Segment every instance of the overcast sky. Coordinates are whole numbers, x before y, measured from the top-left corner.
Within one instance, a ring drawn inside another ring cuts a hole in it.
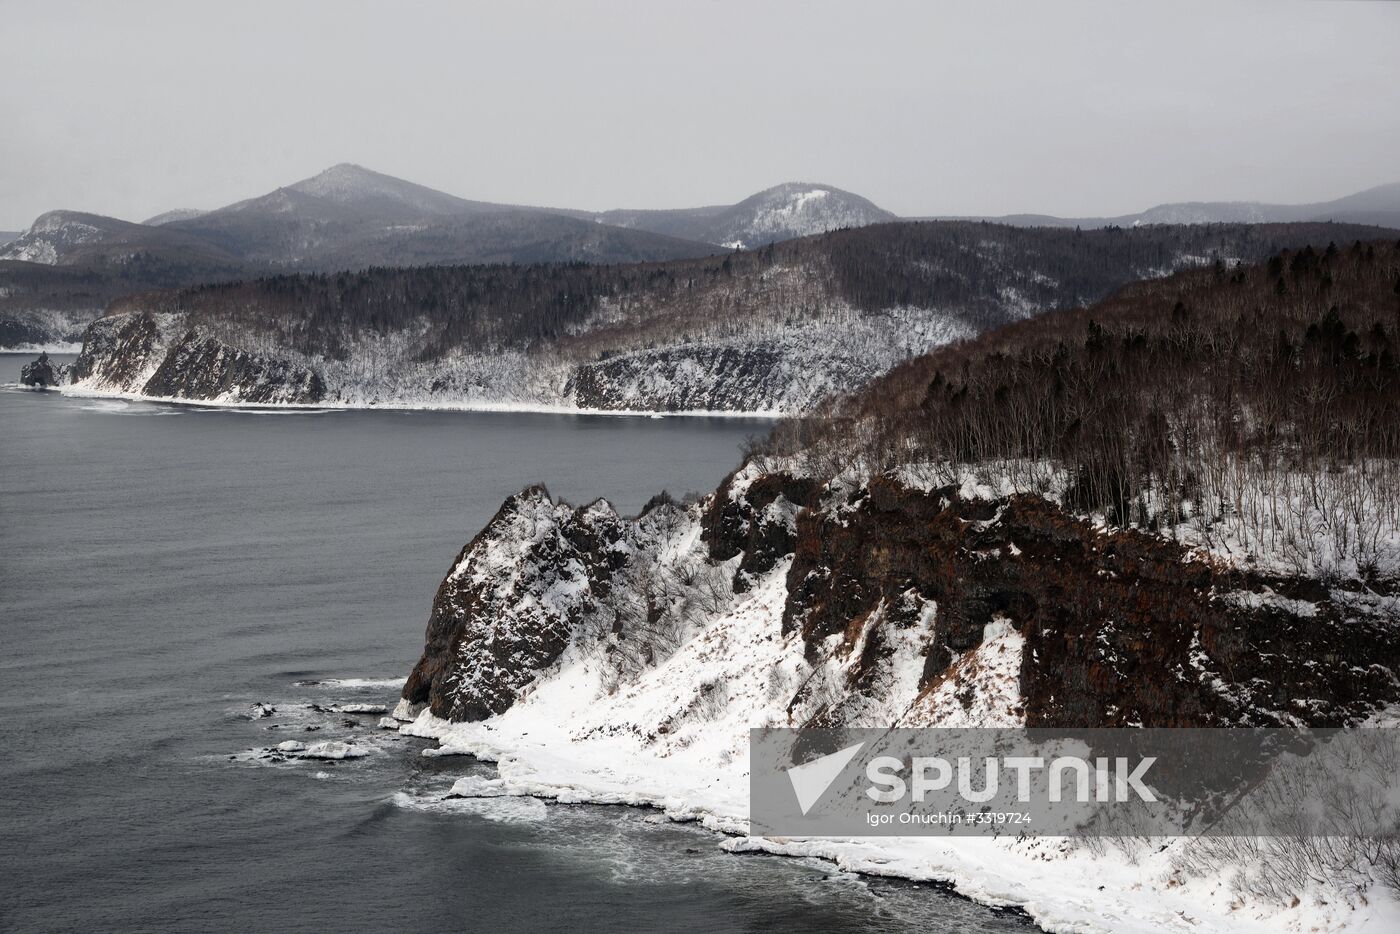
[[[1085,3],[684,2],[435,3],[277,2],[0,2],[0,228],[21,229],[45,209],[74,208],[136,220],[175,207],[212,207],[265,192],[346,160],[473,199],[597,209],[728,203],[782,180],[820,181],[855,191],[900,214],[1119,214],[1174,200],[1316,201],[1400,178],[1400,2]]]

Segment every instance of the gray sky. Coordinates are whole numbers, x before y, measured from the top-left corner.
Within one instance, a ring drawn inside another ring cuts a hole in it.
[[[821,181],[855,191],[900,214],[1045,212],[1065,215],[1118,214],[1173,200],[1315,201],[1400,178],[1400,3],[1139,3],[669,2],[464,3],[254,2],[0,2],[0,228],[20,229],[48,208],[76,208],[137,220],[172,207],[218,207],[349,161],[471,198],[595,209],[727,203],[784,180]]]

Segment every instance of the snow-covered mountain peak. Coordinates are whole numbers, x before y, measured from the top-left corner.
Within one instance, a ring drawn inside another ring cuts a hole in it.
[[[772,240],[811,235],[845,227],[857,227],[896,219],[894,215],[859,196],[828,185],[799,182],[789,182],[761,191],[736,205],[732,234],[725,242],[746,246],[755,246]]]

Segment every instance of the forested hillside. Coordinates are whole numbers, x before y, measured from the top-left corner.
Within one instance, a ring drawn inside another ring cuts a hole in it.
[[[978,223],[899,223],[847,230],[709,258],[626,265],[543,264],[369,269],[361,272],[289,275],[143,295],[120,300],[93,330],[77,373],[87,389],[230,402],[522,406],[663,411],[805,411],[827,396],[849,392],[904,360],[938,345],[1047,310],[1097,301],[1125,282],[1197,266],[1233,267],[1288,246],[1337,239],[1368,230],[1327,225],[1197,226],[1078,231],[1021,229]],[[240,353],[238,373],[209,373],[208,366],[226,366]]]
[[[899,307],[943,308],[980,327],[1023,317],[1032,310],[1091,302],[1132,278],[1162,275],[1182,266],[1256,259],[1284,246],[1375,231],[1328,225],[1230,225],[1073,231],[1020,229],[980,223],[923,222],[880,225],[769,245],[759,250],[693,260],[627,265],[560,264],[385,268],[343,273],[277,276],[244,282],[203,286],[119,302],[113,310],[181,311],[198,321],[234,322],[289,335],[301,350],[339,356],[357,333],[388,333],[425,320],[442,328],[428,354],[466,345],[519,348],[572,337],[585,325],[645,326],[656,317],[702,334],[731,317],[734,310],[818,315],[821,302],[843,302],[864,313]],[[804,269],[802,281],[780,281],[783,270]]]
[[[1009,487],[1034,493],[1053,489],[1076,511],[1101,513],[1114,523],[1151,529],[1207,532],[1215,548],[1277,557],[1295,571],[1371,578],[1394,575],[1400,560],[1400,274],[1400,240],[1283,250],[1261,263],[1233,270],[1224,264],[1130,285],[1092,308],[1059,311],[998,329],[905,363],[825,416],[781,425],[771,442],[774,450],[811,457],[828,474],[855,462],[877,471],[931,465],[952,478],[966,465],[991,465]]]

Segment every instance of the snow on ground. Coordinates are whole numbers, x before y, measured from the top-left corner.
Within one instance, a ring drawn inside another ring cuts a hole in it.
[[[903,725],[911,726],[964,727],[1018,727],[1026,724],[1020,694],[1020,671],[1025,640],[1004,617],[986,625],[982,643],[955,661],[941,677],[932,683],[911,709]]]
[[[82,346],[81,342],[63,342],[36,343],[24,343],[8,346],[0,347],[0,353],[35,354],[45,353],[52,354],[76,354],[81,352]]]
[[[386,402],[323,402],[314,404],[280,403],[257,403],[227,399],[205,400],[149,395],[137,392],[94,389],[85,384],[57,387],[62,394],[76,398],[156,403],[201,408],[272,412],[279,411],[298,412],[350,411],[359,410],[483,412],[568,415],[597,415],[629,417],[779,418],[784,412],[771,410],[689,410],[660,412],[645,410],[588,408],[579,406],[447,400],[425,398]]]
[[[1372,461],[1319,473],[1265,471],[1253,463],[1231,457],[1222,471],[1223,483],[1200,501],[1176,505],[1186,511],[1166,533],[1194,555],[1263,574],[1310,577],[1329,582],[1393,578],[1400,573],[1400,518],[1393,506],[1394,463]],[[1003,460],[974,465],[947,462],[906,464],[893,472],[892,477],[910,488],[928,491],[954,485],[963,498],[993,499],[1016,494],[1035,494],[1062,505],[1072,477],[1051,461]],[[1316,613],[1276,595],[1233,596],[1226,599],[1245,606],[1269,605],[1310,616]],[[1156,492],[1144,491],[1143,498],[1152,516],[1165,519],[1168,513]],[[854,469],[848,474],[855,483],[863,474]],[[1333,599],[1352,599],[1337,591]]]
[[[890,219],[890,215],[861,199],[824,187],[799,183],[786,183],[756,194],[741,204],[747,209],[731,223],[724,239],[753,242],[784,237],[809,235],[846,227],[857,227]]]

